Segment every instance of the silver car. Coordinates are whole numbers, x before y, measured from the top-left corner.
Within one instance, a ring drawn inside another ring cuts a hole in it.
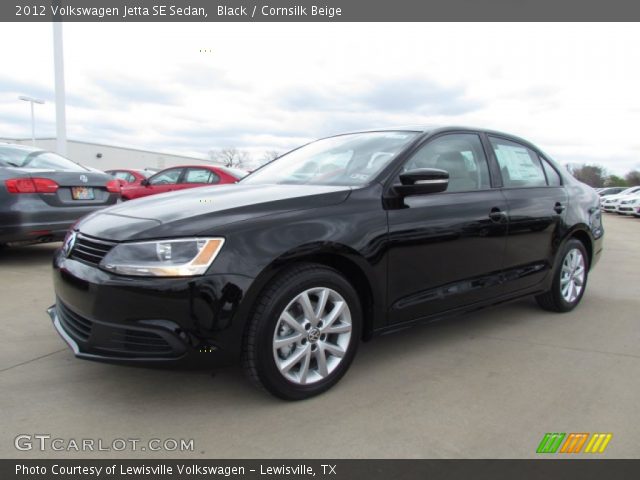
[[[70,226],[80,218],[96,210],[116,203],[120,196],[120,184],[109,175],[91,170],[57,154],[28,146],[11,144],[0,144],[0,246],[15,244],[47,242],[61,240]]]

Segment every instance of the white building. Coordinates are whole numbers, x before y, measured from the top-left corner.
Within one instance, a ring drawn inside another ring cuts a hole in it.
[[[199,158],[117,146],[109,145],[73,140],[68,140],[66,157],[80,164],[102,170],[122,168],[143,169],[147,168],[160,169],[181,165],[189,165],[205,163],[210,164],[215,162],[205,158]],[[36,140],[36,147],[55,152],[56,144],[56,138],[41,138]],[[0,138],[0,142],[15,143],[31,145],[33,141],[29,138],[14,139]]]

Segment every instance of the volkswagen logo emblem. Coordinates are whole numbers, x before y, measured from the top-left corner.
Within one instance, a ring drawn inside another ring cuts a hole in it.
[[[84,182],[82,183],[86,183],[88,182],[88,178],[87,176],[83,174],[84,175],[80,175],[80,181]]]
[[[320,332],[317,328],[313,328],[309,331],[308,336],[308,341],[311,343],[315,343],[319,340],[320,336]]]
[[[65,257],[69,257],[73,249],[76,239],[77,235],[76,232],[72,231],[73,232],[70,232],[65,241],[62,247],[62,250]]]

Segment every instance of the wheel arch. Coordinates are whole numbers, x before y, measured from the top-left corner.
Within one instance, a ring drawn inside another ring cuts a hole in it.
[[[322,245],[311,244],[298,247],[279,256],[261,270],[245,295],[241,314],[249,319],[256,301],[265,289],[274,278],[293,265],[303,263],[310,263],[327,266],[337,271],[345,277],[354,288],[360,300],[363,316],[362,337],[365,341],[371,337],[374,329],[384,321],[384,311],[382,303],[384,297],[380,287],[369,280],[374,275],[373,270],[365,258],[354,250],[343,245],[322,243]],[[247,320],[245,330],[249,324]]]
[[[565,235],[562,243],[566,243],[570,239],[574,238],[580,241],[584,246],[587,251],[589,266],[589,270],[593,262],[594,248],[594,241],[591,234],[590,234],[586,225],[577,225]]]

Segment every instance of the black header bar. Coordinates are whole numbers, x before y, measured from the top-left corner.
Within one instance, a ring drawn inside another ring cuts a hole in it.
[[[0,3],[0,22],[62,21],[67,22],[273,22],[291,21],[300,22],[370,22],[491,21],[640,21],[640,2],[633,0],[393,0],[231,0],[224,1],[195,0],[5,0]]]

